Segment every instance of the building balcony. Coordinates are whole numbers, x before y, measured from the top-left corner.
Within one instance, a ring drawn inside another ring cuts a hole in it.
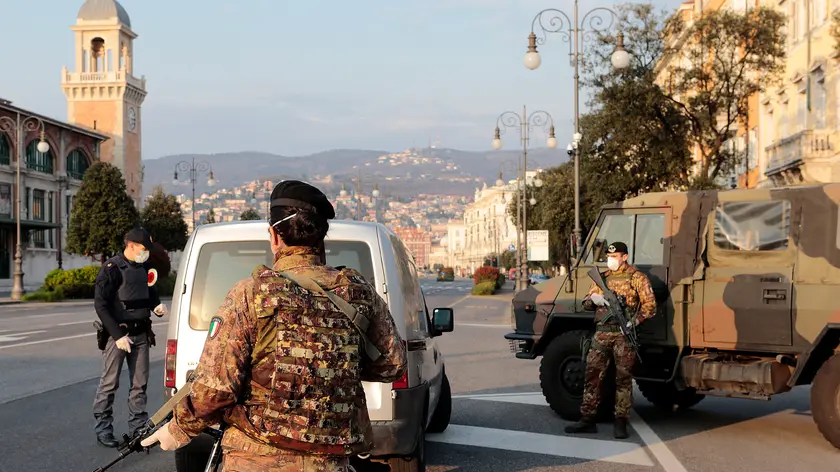
[[[65,69],[63,71],[62,84],[67,85],[93,85],[101,83],[120,83],[124,82],[135,87],[145,90],[145,77],[139,79],[123,70],[108,72],[70,72]]]
[[[832,180],[831,169],[831,162],[836,154],[838,138],[836,132],[824,130],[805,130],[777,141],[766,148],[767,156],[767,165],[764,175],[776,186],[810,184],[827,182]]]

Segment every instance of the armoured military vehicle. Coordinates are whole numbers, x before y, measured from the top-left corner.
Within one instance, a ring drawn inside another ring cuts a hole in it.
[[[649,276],[657,299],[658,315],[638,327],[642,362],[638,363],[633,375],[646,400],[669,410],[693,407],[708,395],[764,400],[800,385],[810,385],[811,414],[820,432],[833,446],[840,448],[840,232],[840,183],[818,186],[663,193],[652,193],[604,206],[583,247],[583,252],[568,274],[530,287],[514,296],[511,317],[513,332],[505,335],[518,358],[533,359],[541,355],[540,382],[544,396],[553,410],[566,420],[578,420],[583,387],[584,364],[581,358],[581,340],[594,332],[593,315],[580,306],[592,283],[586,272],[592,267],[606,270],[606,248],[611,242],[622,241],[629,245],[629,262]],[[605,397],[601,415],[610,415],[612,401]]]

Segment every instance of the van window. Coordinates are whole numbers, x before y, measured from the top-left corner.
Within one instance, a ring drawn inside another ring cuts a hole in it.
[[[770,251],[787,249],[790,229],[790,203],[784,199],[774,201],[750,202],[726,202],[718,205],[715,215],[714,242],[715,246],[724,250],[749,251]]]
[[[664,264],[664,248],[665,218],[665,214],[640,214],[636,216],[635,238],[632,246],[632,264],[645,266],[648,265],[655,266]]]
[[[196,265],[196,275],[192,285],[189,314],[189,325],[193,330],[207,330],[211,319],[216,313],[224,298],[233,286],[241,280],[248,278],[254,269],[261,264],[271,266],[274,259],[268,242],[269,241],[240,241],[218,242],[204,244],[200,249]],[[339,241],[327,239],[325,243],[327,256],[327,264],[331,266],[345,266],[358,270],[369,283],[375,284],[372,254],[369,246],[365,243],[357,241]]]

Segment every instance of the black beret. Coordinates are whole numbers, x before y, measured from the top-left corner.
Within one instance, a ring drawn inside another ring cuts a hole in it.
[[[628,249],[626,244],[622,242],[614,242],[608,247],[607,254],[619,253],[628,254]]]
[[[271,194],[270,207],[293,207],[313,212],[327,219],[335,219],[335,210],[326,195],[317,188],[307,183],[295,180],[284,180],[276,185]]]

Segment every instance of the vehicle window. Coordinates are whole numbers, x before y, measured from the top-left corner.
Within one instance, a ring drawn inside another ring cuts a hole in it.
[[[784,250],[788,248],[788,240],[790,229],[790,203],[785,200],[759,202],[726,202],[718,205],[715,216],[714,243],[716,247],[726,250],[749,251],[765,251]]]
[[[618,214],[613,214],[605,216],[595,240],[595,242],[586,258],[586,264],[592,264],[597,256],[597,263],[605,263],[607,259],[606,249],[612,242],[621,241],[626,243],[632,252],[633,225],[634,215]]]
[[[425,316],[416,316],[417,312],[420,308],[422,299],[417,275],[416,268],[410,255],[399,238],[391,236],[391,240],[393,249],[402,287],[404,292],[406,307],[406,317],[410,311],[416,315],[405,320],[407,328],[416,332],[424,332],[421,320]]]
[[[196,265],[196,275],[192,284],[189,314],[189,325],[194,330],[207,330],[211,319],[217,312],[224,298],[233,286],[241,280],[248,278],[254,269],[261,264],[272,266],[273,258],[268,240],[264,241],[237,241],[208,243],[201,246]],[[358,270],[369,283],[375,284],[372,254],[369,246],[365,243],[357,241],[339,241],[326,239],[325,243],[328,266],[346,266]]]
[[[664,262],[664,244],[665,214],[638,214],[636,218],[634,246],[632,250],[633,254],[633,265],[662,265]]]

